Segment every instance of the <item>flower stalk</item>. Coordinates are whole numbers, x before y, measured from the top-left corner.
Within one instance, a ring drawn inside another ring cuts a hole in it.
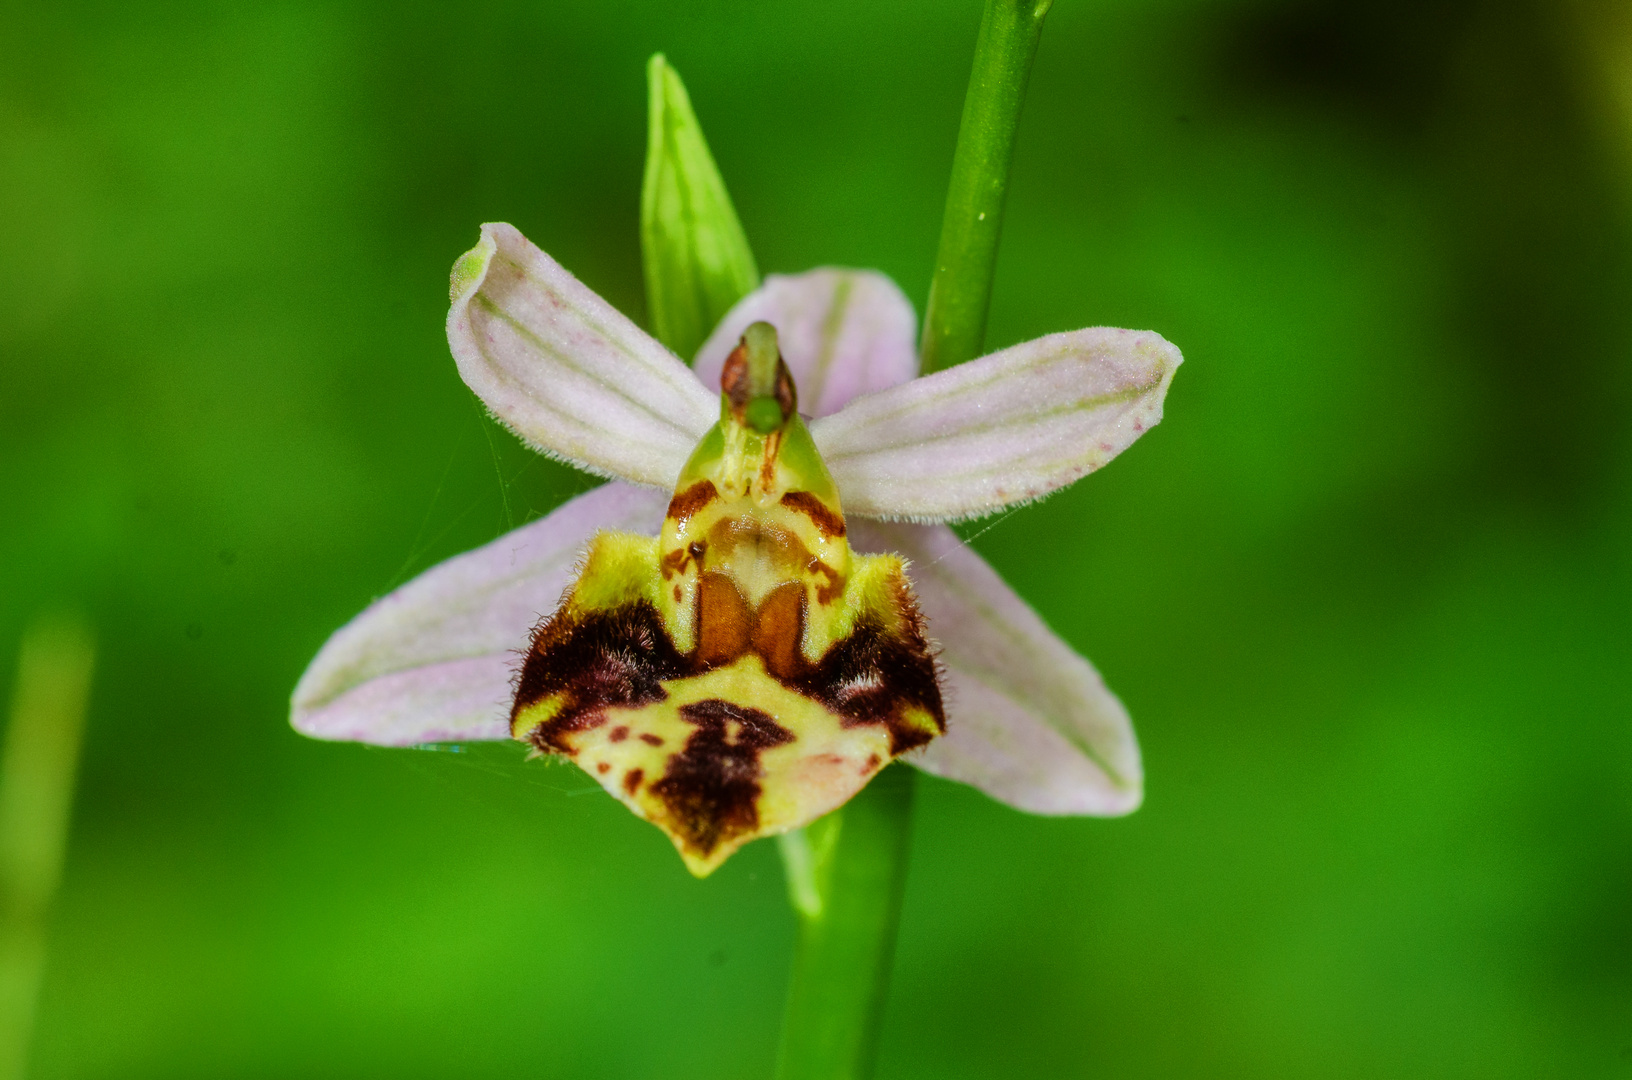
[[[790,897],[799,916],[798,938],[775,1075],[778,1080],[860,1080],[870,1075],[886,998],[908,861],[916,770],[897,766],[888,768],[841,809],[784,838],[782,847],[789,870]]]
[[[928,301],[921,344],[924,375],[981,356],[998,250],[1006,192],[1021,109],[1043,22],[1053,0],[986,0],[953,162],[934,275]]]
[[[887,996],[909,856],[915,774],[911,769],[889,768],[840,810],[784,839],[782,850],[799,927],[775,1080],[864,1080],[871,1076]],[[924,374],[973,359],[982,351],[1015,134],[1042,22],[1053,0],[988,0],[982,19],[954,160],[936,265],[920,347]]]

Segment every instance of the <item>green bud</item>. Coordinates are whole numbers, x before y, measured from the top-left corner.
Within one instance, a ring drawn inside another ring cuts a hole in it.
[[[642,255],[650,318],[655,336],[688,363],[718,322],[736,302],[759,285],[759,276],[753,255],[680,78],[660,53],[649,61],[649,135],[641,204]]]

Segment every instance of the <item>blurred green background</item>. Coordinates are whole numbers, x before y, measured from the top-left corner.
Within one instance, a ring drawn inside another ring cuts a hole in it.
[[[1031,819],[956,784],[925,782],[879,1077],[1632,1077],[1632,114],[1615,110],[1615,4],[1058,0],[1044,33],[1020,137],[988,345],[1093,323],[1157,329],[1186,351],[1161,427],[1103,472],[1040,505],[968,528],[976,546],[1101,670],[1132,710],[1148,760],[1148,804],[1124,821]],[[765,1077],[771,1067],[793,931],[774,845],[756,844],[699,884],[661,837],[568,766],[521,765],[519,748],[394,752],[305,741],[286,726],[288,692],[330,630],[413,573],[540,514],[594,481],[530,455],[484,415],[457,377],[443,337],[447,270],[485,220],[509,220],[627,313],[644,318],[637,234],[647,55],[664,49],[684,76],[764,270],[880,266],[923,306],[979,10],[976,0],[875,3],[64,3],[0,12],[0,248],[12,285],[0,294],[0,694],[31,616],[70,603],[90,613],[102,645],[68,865],[54,923],[35,1054],[35,1077]]]

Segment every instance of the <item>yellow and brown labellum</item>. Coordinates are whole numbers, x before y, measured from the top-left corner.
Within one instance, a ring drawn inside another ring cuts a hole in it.
[[[701,442],[682,474],[659,538],[604,532],[593,542],[578,580],[558,610],[538,628],[521,674],[512,713],[512,734],[541,751],[569,756],[626,805],[668,832],[692,872],[705,875],[748,840],[798,827],[844,803],[894,756],[925,743],[945,729],[937,674],[901,559],[851,554],[837,494],[796,410],[793,385],[779,356],[764,354],[765,332],[751,329],[722,377],[722,422]],[[772,431],[751,422],[756,401],[782,416]]]

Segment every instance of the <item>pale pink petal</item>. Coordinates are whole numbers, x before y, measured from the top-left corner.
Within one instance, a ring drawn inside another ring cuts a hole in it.
[[[845,514],[922,521],[967,519],[1044,496],[1106,463],[1161,419],[1163,398],[1182,355],[1156,333],[1094,328],[1043,337],[895,387],[855,399],[839,413],[813,421],[811,431],[837,485]]]
[[[536,623],[556,608],[588,540],[601,528],[654,534],[662,522],[669,496],[657,491],[613,482],[571,500],[545,518],[508,533],[485,546],[445,561],[367,608],[328,640],[303,675],[292,697],[292,724],[307,736],[396,746],[443,741],[506,739],[513,678]]]
[[[875,271],[821,268],[795,275],[773,275],[731,309],[699,351],[694,370],[706,389],[718,390],[722,364],[749,324],[766,320],[777,329],[783,356],[794,378],[801,412],[820,417],[837,411],[857,395],[884,389],[914,379],[918,370],[915,317],[911,304],[891,279]]]
[[[507,224],[484,224],[479,244],[454,264],[447,334],[460,374],[499,420],[541,453],[565,460],[595,474],[670,489],[698,439],[718,420],[719,395],[703,388],[683,363]]]
[[[934,774],[969,784],[1018,809],[1040,814],[1113,816],[1132,812],[1142,801],[1143,777],[1139,750],[1127,712],[1091,665],[1054,634],[979,556],[946,527],[853,520],[851,536],[859,551],[895,551],[910,559],[909,572],[932,640],[939,644],[946,677],[947,733],[904,759]]]

